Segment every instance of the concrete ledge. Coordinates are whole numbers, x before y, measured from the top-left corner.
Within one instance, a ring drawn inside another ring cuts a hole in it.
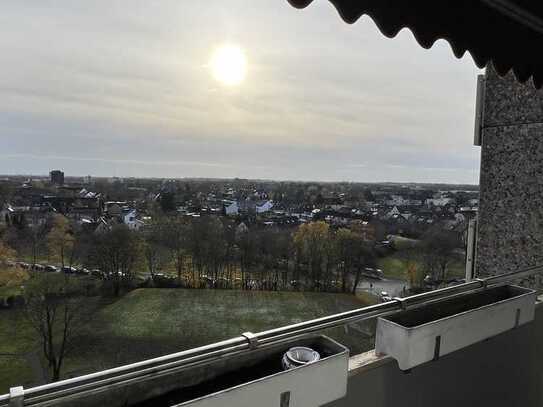
[[[350,377],[375,369],[387,364],[395,362],[393,358],[386,355],[377,355],[375,352],[375,348],[373,350],[360,354],[353,356],[349,359],[349,370],[348,375]]]

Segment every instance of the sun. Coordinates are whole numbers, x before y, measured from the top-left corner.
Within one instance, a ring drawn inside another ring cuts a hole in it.
[[[215,79],[225,85],[229,86],[233,86],[241,84],[246,76],[247,68],[247,60],[241,48],[235,45],[223,45],[215,50],[211,59],[210,65],[212,73]]]

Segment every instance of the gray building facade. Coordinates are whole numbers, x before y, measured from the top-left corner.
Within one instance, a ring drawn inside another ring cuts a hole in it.
[[[481,135],[481,159],[479,220],[477,242],[477,274],[481,276],[500,274],[543,264],[543,206],[541,202],[543,195],[543,91],[535,89],[532,83],[520,84],[512,73],[500,78],[490,66],[486,73],[482,88]]]

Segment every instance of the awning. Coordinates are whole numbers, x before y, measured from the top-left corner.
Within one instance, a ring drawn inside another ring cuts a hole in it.
[[[437,39],[444,39],[449,42],[456,57],[461,58],[466,51],[470,52],[477,66],[481,68],[491,62],[499,75],[504,75],[512,69],[517,79],[523,83],[532,77],[537,88],[543,86],[543,1],[539,0],[328,0],[335,6],[343,20],[349,23],[354,23],[363,15],[370,16],[383,34],[388,37],[394,37],[404,26],[410,29],[421,46],[429,49]],[[303,8],[309,5],[313,0],[288,0],[294,7]]]

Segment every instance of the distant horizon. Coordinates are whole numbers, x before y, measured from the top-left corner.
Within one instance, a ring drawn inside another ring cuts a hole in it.
[[[479,186],[479,184],[443,182],[428,182],[406,181],[351,181],[347,180],[333,181],[311,180],[281,179],[272,179],[241,177],[195,177],[191,176],[181,177],[161,177],[139,176],[121,176],[117,175],[105,176],[100,176],[91,174],[81,175],[75,175],[63,173],[65,178],[84,178],[89,176],[93,179],[109,179],[113,178],[126,179],[161,180],[215,180],[224,181],[240,179],[241,180],[261,182],[281,182],[304,183],[318,183],[329,184],[338,183],[361,184],[388,184],[395,185],[399,184],[422,185],[442,185],[465,186]],[[51,174],[29,174],[20,173],[16,174],[5,173],[0,175],[0,178],[7,177],[30,177],[49,178]],[[50,171],[57,170],[64,171],[60,168],[55,168]]]

